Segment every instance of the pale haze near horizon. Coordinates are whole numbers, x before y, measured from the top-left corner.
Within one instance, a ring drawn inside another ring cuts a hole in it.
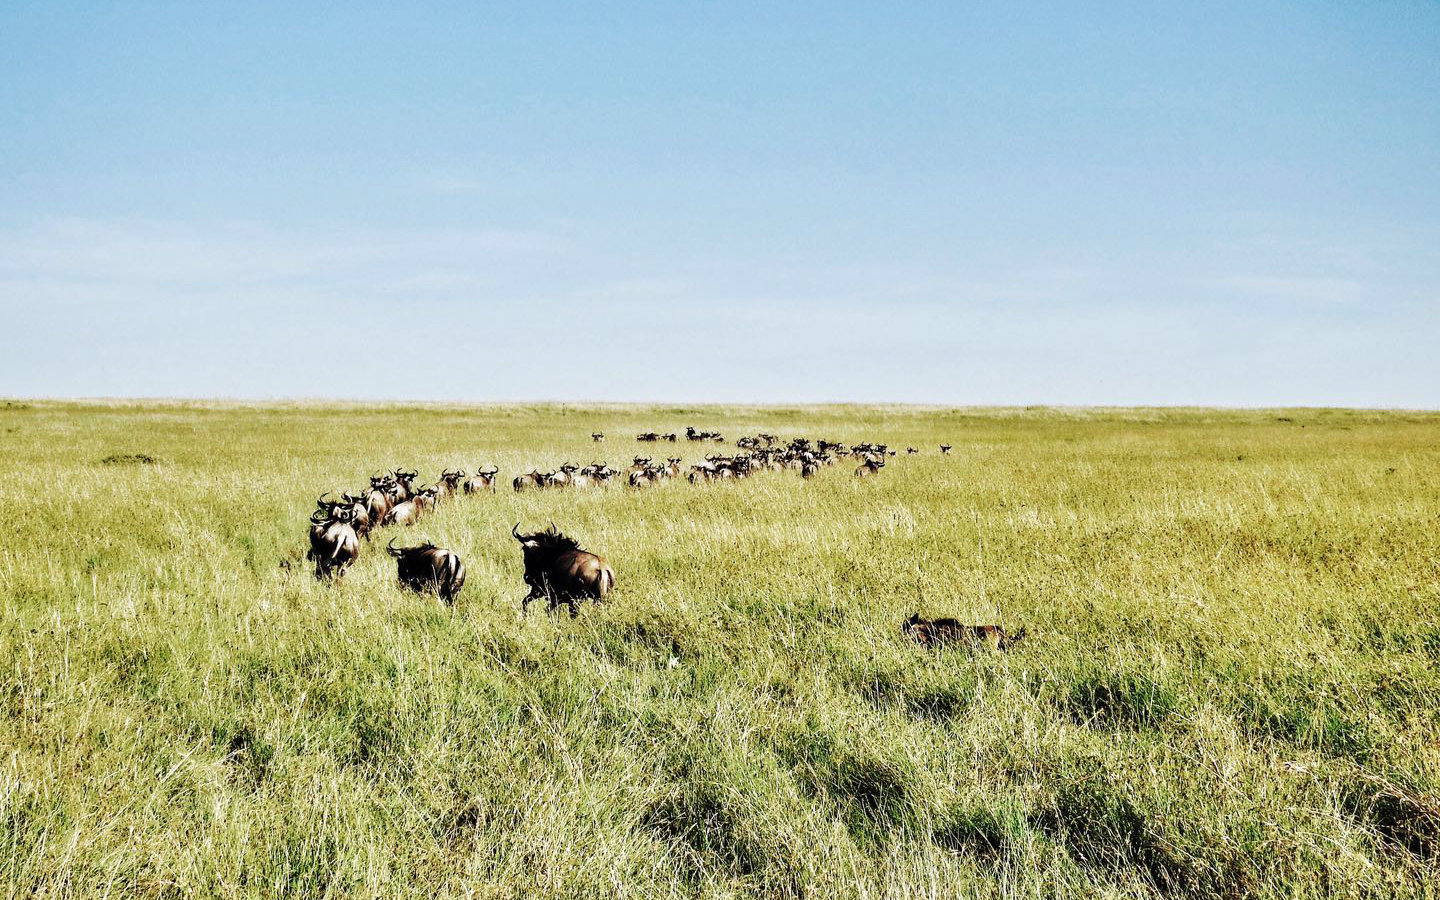
[[[9,326],[0,365],[0,395],[642,401],[1440,406],[1440,4],[1031,5],[1020,11],[983,5],[675,4],[428,6],[246,4],[230,11],[144,3],[0,9],[0,310]]]

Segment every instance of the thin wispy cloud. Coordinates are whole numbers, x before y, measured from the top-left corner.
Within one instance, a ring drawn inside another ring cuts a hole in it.
[[[186,30],[183,15],[151,34],[120,14],[80,23],[0,15],[0,104],[15,114],[0,156],[0,302],[17,349],[0,357],[0,393],[662,400],[1440,405],[1440,257],[1440,118],[1436,112],[1440,11],[1416,6],[1403,26],[1379,12],[1239,5],[1203,13],[1184,7],[1118,11],[920,9],[758,17],[742,6],[706,28],[671,19],[406,15],[297,24],[273,10],[264,29]],[[379,333],[396,343],[338,383],[311,346],[372,347]]]

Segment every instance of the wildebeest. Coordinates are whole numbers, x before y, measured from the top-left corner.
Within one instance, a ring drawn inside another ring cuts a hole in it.
[[[383,520],[385,515],[394,504],[394,502],[388,489],[389,485],[387,476],[371,476],[371,489],[365,495],[368,515],[372,525],[379,525]]]
[[[461,483],[465,476],[464,470],[453,471],[446,469],[434,486],[437,501],[446,499],[454,494],[459,492]]]
[[[855,476],[860,478],[869,477],[878,474],[880,470],[885,464],[883,457],[868,457],[866,461],[855,470]]]
[[[387,512],[381,523],[386,526],[395,525],[409,526],[415,524],[419,517],[422,508],[418,498],[398,503]]]
[[[354,496],[347,492],[342,495],[344,505],[349,506],[352,510],[352,525],[358,537],[363,539],[367,538],[372,526],[372,521],[365,498]]]
[[[463,487],[464,494],[472,494],[487,490],[495,492],[495,479],[498,472],[498,467],[493,466],[477,469],[476,475],[464,482]]]
[[[418,472],[401,469],[396,469],[392,474],[393,481],[399,492],[397,502],[411,499],[414,495],[413,480],[418,476]]]
[[[435,593],[446,605],[451,605],[464,585],[466,574],[462,561],[453,551],[438,547],[428,542],[414,547],[395,547],[393,537],[386,549],[397,561],[397,577],[402,586],[413,591]]]
[[[524,581],[530,590],[522,601],[522,615],[528,608],[528,603],[543,596],[548,602],[547,611],[552,611],[562,603],[568,605],[572,618],[578,615],[577,602],[589,599],[597,602],[604,599],[615,584],[615,572],[602,557],[584,550],[575,541],[557,530],[553,523],[548,530],[524,535],[518,532],[518,522],[512,529],[512,535],[521,543],[525,568]]]
[[[902,623],[902,632],[922,646],[933,647],[954,643],[962,643],[974,647],[985,646],[993,650],[1006,651],[1025,637],[1026,629],[1022,627],[1013,635],[1008,634],[1005,628],[999,625],[966,625],[953,618],[923,619],[916,612]]]
[[[317,579],[323,579],[331,575],[342,576],[358,555],[359,545],[358,538],[351,523],[353,519],[353,508],[345,505],[331,505],[328,510],[317,510],[311,517],[310,541],[311,545],[310,558],[315,562]]]

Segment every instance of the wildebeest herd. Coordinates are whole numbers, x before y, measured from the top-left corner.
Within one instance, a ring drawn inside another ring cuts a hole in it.
[[[361,546],[379,526],[412,526],[429,510],[461,494],[495,492],[499,470],[492,465],[478,468],[473,476],[462,470],[444,470],[431,486],[416,487],[417,471],[401,468],[371,476],[369,485],[356,493],[344,492],[338,501],[323,493],[311,518],[309,556],[319,580],[341,577],[359,556]],[[858,460],[856,478],[875,477],[896,452],[883,443],[865,442],[855,444],[798,437],[785,442],[771,433],[737,439],[733,455],[711,454],[688,468],[689,483],[744,479],[764,471],[797,471],[805,480],[843,459]],[[547,530],[524,534],[516,523],[511,533],[521,546],[527,592],[521,602],[522,614],[533,600],[546,599],[548,612],[564,604],[574,618],[582,601],[603,601],[615,585],[615,572],[603,558],[586,550],[551,524]],[[639,489],[680,477],[683,459],[667,455],[661,463],[648,456],[636,456],[623,472],[600,462],[581,467],[568,463],[546,473],[534,468],[513,478],[513,490],[577,489],[608,484],[623,474],[626,485]],[[410,590],[435,594],[447,605],[453,604],[465,581],[465,567],[457,552],[428,543],[400,548],[392,537],[386,550],[396,561],[398,583]],[[902,624],[902,633],[926,648],[961,642],[1005,651],[1024,636],[1024,628],[1012,635],[997,625],[962,625],[954,619],[923,620],[916,614]],[[719,433],[686,428],[686,440],[725,443]],[[638,442],[678,442],[676,433],[640,432]],[[592,441],[604,441],[603,433],[593,432]],[[951,445],[941,445],[941,452],[948,455]],[[920,452],[907,447],[907,456]]]

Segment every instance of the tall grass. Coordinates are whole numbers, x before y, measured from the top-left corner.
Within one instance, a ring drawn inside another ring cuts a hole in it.
[[[1440,415],[1305,410],[1264,412],[567,407],[359,407],[9,403],[0,409],[0,876],[8,897],[674,897],[1435,896],[1440,843]],[[645,452],[632,433],[690,424],[738,435],[762,430],[922,447],[861,482],[842,464],[809,481],[773,473],[740,483],[459,498],[405,533],[458,550],[470,577],[453,611],[395,586],[393,564],[373,542],[341,583],[317,584],[299,558],[312,499],[385,467],[500,466],[503,472]],[[519,616],[520,556],[508,528],[554,522],[615,565],[618,592],[580,617]],[[1030,636],[1009,655],[924,650],[903,641],[897,626],[909,612],[1028,626]]]

